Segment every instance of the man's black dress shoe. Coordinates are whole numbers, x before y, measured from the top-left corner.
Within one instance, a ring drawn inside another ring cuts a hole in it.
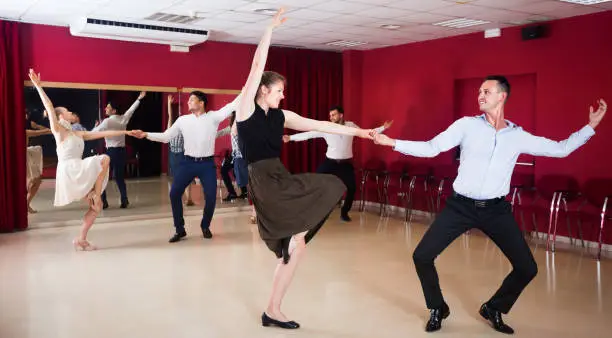
[[[179,232],[174,234],[172,238],[168,241],[171,243],[177,242],[179,241],[184,237],[186,237],[186,233],[184,230],[183,232]]]
[[[264,311],[261,318],[262,322],[262,326],[267,327],[273,325],[275,325],[281,328],[286,329],[296,329],[300,327],[298,323],[294,321],[283,322],[270,318]]]
[[[205,228],[207,229],[203,229],[203,237],[209,239],[213,237],[213,236],[209,228]]]
[[[430,318],[426,325],[425,332],[434,332],[440,330],[441,326],[442,320],[447,318],[450,314],[450,310],[447,304],[445,304],[440,308],[430,309]]]
[[[501,312],[493,309],[485,303],[481,307],[479,311],[480,315],[485,319],[489,321],[494,329],[499,332],[507,334],[513,334],[514,330],[503,322]]]

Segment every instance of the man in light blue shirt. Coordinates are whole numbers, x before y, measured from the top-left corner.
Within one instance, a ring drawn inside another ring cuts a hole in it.
[[[537,266],[529,248],[512,214],[510,204],[503,198],[509,193],[511,176],[517,159],[521,153],[552,157],[565,157],[584,144],[595,134],[594,130],[605,114],[607,106],[603,100],[599,100],[599,108],[595,111],[591,108],[588,124],[565,140],[557,142],[530,134],[515,124],[504,119],[504,105],[510,93],[510,85],[504,76],[488,76],[480,88],[478,98],[479,108],[485,114],[474,117],[464,117],[454,122],[448,129],[427,142],[394,140],[383,134],[375,134],[374,143],[390,146],[404,154],[419,157],[433,157],[458,145],[461,149],[460,164],[457,178],[453,184],[454,194],[447,201],[447,205],[427,231],[413,254],[416,269],[422,286],[430,316],[425,329],[429,332],[440,330],[442,319],[446,319],[451,312],[442,295],[434,260],[459,235],[474,227],[480,229],[495,242],[512,264],[513,269],[490,300],[482,305],[479,312],[482,317],[489,321],[496,331],[512,334],[514,330],[503,322],[501,314],[507,314],[523,290],[537,274]]]

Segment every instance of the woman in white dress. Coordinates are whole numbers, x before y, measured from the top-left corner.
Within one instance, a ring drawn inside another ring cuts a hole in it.
[[[42,182],[43,164],[43,154],[42,147],[38,145],[34,146],[27,146],[26,155],[26,178],[27,200],[28,213],[35,213],[38,212],[31,207],[31,203],[39,188]],[[29,141],[31,137],[36,137],[51,134],[51,130],[47,128],[41,128],[43,129],[36,130],[26,129],[26,145],[29,145]]]
[[[104,190],[108,181],[110,158],[106,155],[99,155],[82,159],[84,140],[93,140],[111,136],[126,135],[133,136],[133,131],[107,131],[101,132],[73,131],[71,127],[72,112],[63,107],[54,107],[41,85],[39,76],[30,68],[29,76],[40,96],[49,117],[51,131],[56,141],[58,161],[56,177],[55,206],[62,206],[85,198],[88,202],[89,208],[84,217],[80,235],[73,240],[74,250],[93,250],[97,248],[87,241],[87,234],[97,216],[102,209],[101,194]]]

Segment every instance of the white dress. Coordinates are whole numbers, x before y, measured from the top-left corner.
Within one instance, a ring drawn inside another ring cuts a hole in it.
[[[26,183],[30,182],[31,180],[42,176],[43,168],[43,154],[41,146],[27,146],[26,161]]]
[[[82,200],[93,188],[98,177],[102,170],[102,156],[98,155],[82,159],[84,147],[84,140],[70,131],[68,135],[61,143],[57,144],[57,152],[58,160],[56,176],[56,185],[54,206],[63,206],[78,200]],[[104,191],[108,182],[108,170],[101,191]]]

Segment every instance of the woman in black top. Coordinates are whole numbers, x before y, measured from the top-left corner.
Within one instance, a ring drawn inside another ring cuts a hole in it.
[[[249,164],[249,188],[257,214],[257,222],[260,235],[270,250],[280,259],[273,280],[272,292],[268,306],[262,317],[262,326],[276,325],[283,328],[294,329],[298,328],[299,324],[286,318],[280,309],[282,300],[291,281],[297,264],[305,249],[307,242],[311,239],[340,200],[346,188],[338,178],[332,175],[320,174],[309,174],[291,175],[279,160],[282,143],[283,129],[287,128],[303,131],[316,131],[355,136],[371,139],[371,131],[348,127],[330,122],[313,120],[301,117],[294,112],[278,109],[280,102],[284,97],[283,93],[285,80],[281,75],[273,72],[264,72],[272,31],[284,22],[282,8],[274,17],[272,24],[267,28],[255,54],[251,70],[243,91],[243,97],[237,109],[237,123],[241,152]]]

